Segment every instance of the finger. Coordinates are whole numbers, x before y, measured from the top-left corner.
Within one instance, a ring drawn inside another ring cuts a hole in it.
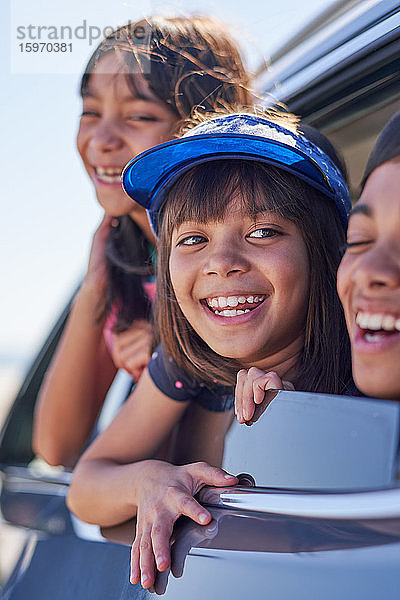
[[[137,535],[131,547],[130,564],[130,581],[133,585],[139,583],[140,579],[139,553],[139,539]]]
[[[115,364],[118,368],[125,369],[129,374],[136,375],[140,374],[147,365],[150,359],[150,345],[144,348],[140,347],[138,352],[134,353],[134,349],[129,349],[122,353],[118,347],[113,346],[112,351],[112,357]]]
[[[126,360],[130,357],[137,355],[145,355],[150,357],[151,347],[151,338],[147,335],[135,341],[127,343],[121,341],[118,334],[113,334],[113,345],[118,353],[122,360]]]
[[[253,385],[253,391],[254,401],[256,404],[260,404],[264,401],[265,397],[265,392],[268,390],[278,390],[283,389],[283,383],[279,375],[275,372],[269,372],[260,377],[254,380]]]
[[[125,369],[127,373],[131,376],[134,383],[137,383],[139,380],[144,370],[144,367],[139,369],[127,370]]]
[[[110,229],[113,218],[113,216],[106,213],[104,213],[103,217],[95,233],[100,232],[106,232]]]
[[[198,462],[186,465],[178,468],[187,470],[194,479],[195,488],[193,492],[195,495],[203,485],[210,485],[220,487],[236,484],[238,481],[236,477],[217,467],[214,467],[205,462]]]
[[[186,516],[201,525],[207,524],[212,520],[211,514],[196,501],[193,496],[184,492],[178,492],[177,497],[177,502],[178,510],[180,514]]]
[[[247,378],[246,379],[243,390],[243,396],[242,423],[246,421],[250,420],[254,412],[255,405],[254,404],[254,398],[253,383],[255,378],[265,373],[253,367],[249,369]]]
[[[93,237],[94,242],[100,241],[103,245],[108,236],[112,225],[113,217],[108,214],[104,214],[103,218],[95,233]]]
[[[139,562],[141,577],[141,586],[146,589],[152,586],[155,580],[155,560],[152,547],[151,534],[150,530],[148,528],[142,533],[139,545]]]
[[[174,524],[177,517],[173,518],[168,518],[164,516],[162,519],[159,519],[153,524],[151,538],[152,536],[152,546],[157,568],[161,572],[169,568],[171,563],[170,546],[170,541]]]
[[[146,332],[134,337],[132,336],[123,338],[122,335],[124,334],[116,333],[112,333],[113,344],[118,351],[122,355],[131,353],[132,354],[136,353],[144,349],[148,352],[150,352],[151,343],[152,339],[150,335]]]
[[[119,337],[122,343],[129,344],[140,338],[145,337],[151,336],[152,332],[152,324],[145,320],[137,320],[127,329],[121,332],[114,334]]]
[[[101,222],[100,227],[107,229],[107,228],[109,229],[110,228],[114,218],[113,216],[107,213],[105,213]]]
[[[121,355],[122,364],[125,365],[124,368],[129,371],[133,370],[142,369],[146,366],[150,359],[150,354],[149,349],[145,348],[147,349],[142,349],[138,352],[133,354],[129,352],[122,356]]]
[[[243,369],[237,373],[235,391],[235,414],[239,422],[242,412],[243,389],[244,385],[247,375],[247,370]]]
[[[256,379],[253,383],[253,400],[256,405],[258,405],[262,403],[265,398],[265,390],[264,385],[266,385],[267,384],[269,380],[264,376],[264,377]]]
[[[247,381],[244,389],[242,411],[242,418],[240,422],[243,423],[251,419],[254,413],[255,408],[252,381]]]

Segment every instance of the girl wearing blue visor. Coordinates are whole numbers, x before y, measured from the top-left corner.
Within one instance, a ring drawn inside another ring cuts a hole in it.
[[[133,545],[131,581],[147,587],[153,585],[156,569],[162,571],[170,566],[169,541],[174,523],[181,513],[202,524],[209,522],[211,514],[192,498],[204,484],[223,486],[236,484],[238,480],[214,465],[221,465],[224,436],[232,420],[236,376],[238,380],[235,409],[240,423],[249,420],[265,389],[289,387],[316,392],[345,393],[351,381],[349,346],[341,307],[336,292],[336,273],[344,243],[350,202],[347,187],[339,170],[321,150],[298,133],[292,117],[231,114],[212,118],[194,127],[179,139],[162,144],[133,159],[124,170],[123,180],[126,192],[146,209],[158,242],[156,321],[161,342],[133,393],[108,429],[101,434],[83,456],[75,471],[69,497],[70,508],[82,519],[104,525],[116,524],[137,515],[136,537]],[[186,441],[185,461],[206,460],[212,465],[203,462],[177,466],[150,459],[188,407],[195,403],[210,414],[209,427]]]

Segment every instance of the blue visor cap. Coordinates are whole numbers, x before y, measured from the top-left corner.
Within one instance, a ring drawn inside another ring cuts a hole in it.
[[[327,155],[318,147],[301,135],[290,131],[262,116],[243,114],[233,114],[225,116],[216,117],[193,128],[181,138],[158,145],[144,152],[133,159],[126,165],[122,175],[122,183],[125,191],[134,201],[146,208],[154,233],[158,235],[160,215],[167,195],[172,186],[183,174],[196,165],[211,161],[226,159],[252,160],[276,166],[297,176],[333,200],[339,212],[342,223],[346,230],[351,203],[348,188],[340,171]]]

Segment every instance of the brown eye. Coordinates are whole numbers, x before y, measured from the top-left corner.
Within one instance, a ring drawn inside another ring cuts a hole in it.
[[[367,248],[372,242],[373,244],[373,240],[359,240],[361,241],[351,242],[347,242],[345,245],[345,251],[347,251],[351,253],[361,252]]]
[[[207,240],[204,236],[198,235],[193,235],[186,237],[179,241],[178,246],[192,246],[200,244],[206,242]]]
[[[263,227],[257,229],[250,233],[248,237],[261,239],[270,238],[280,234],[281,233],[276,230],[268,227]]]
[[[128,118],[128,120],[133,121],[139,121],[152,122],[157,121],[156,117],[148,115],[143,115],[137,114],[139,115],[130,115]]]
[[[84,110],[81,114],[81,118],[86,117],[98,117],[100,116],[98,112],[91,110]]]

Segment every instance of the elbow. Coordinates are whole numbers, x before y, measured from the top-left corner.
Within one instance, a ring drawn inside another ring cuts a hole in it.
[[[87,514],[86,505],[84,500],[85,492],[85,485],[82,486],[80,481],[79,464],[77,468],[74,472],[71,481],[66,499],[66,504],[70,511],[80,519],[86,522],[90,523],[94,523],[94,521],[90,519],[90,515]]]
[[[82,516],[79,509],[79,493],[77,499],[76,489],[75,491],[76,486],[74,483],[74,475],[66,497],[66,503],[69,510],[75,515],[83,520]]]
[[[66,499],[66,503],[69,510],[77,517],[84,522],[101,526],[107,526],[109,522],[103,522],[98,512],[98,498],[91,485],[90,468],[88,474],[86,462],[82,464],[79,462],[73,473]]]
[[[79,451],[71,447],[70,443],[65,441],[58,430],[54,426],[50,426],[42,411],[40,409],[40,400],[39,405],[36,411],[33,424],[32,441],[32,448],[35,455],[42,459],[48,464],[52,466],[60,466],[68,468],[73,468],[79,455]]]

